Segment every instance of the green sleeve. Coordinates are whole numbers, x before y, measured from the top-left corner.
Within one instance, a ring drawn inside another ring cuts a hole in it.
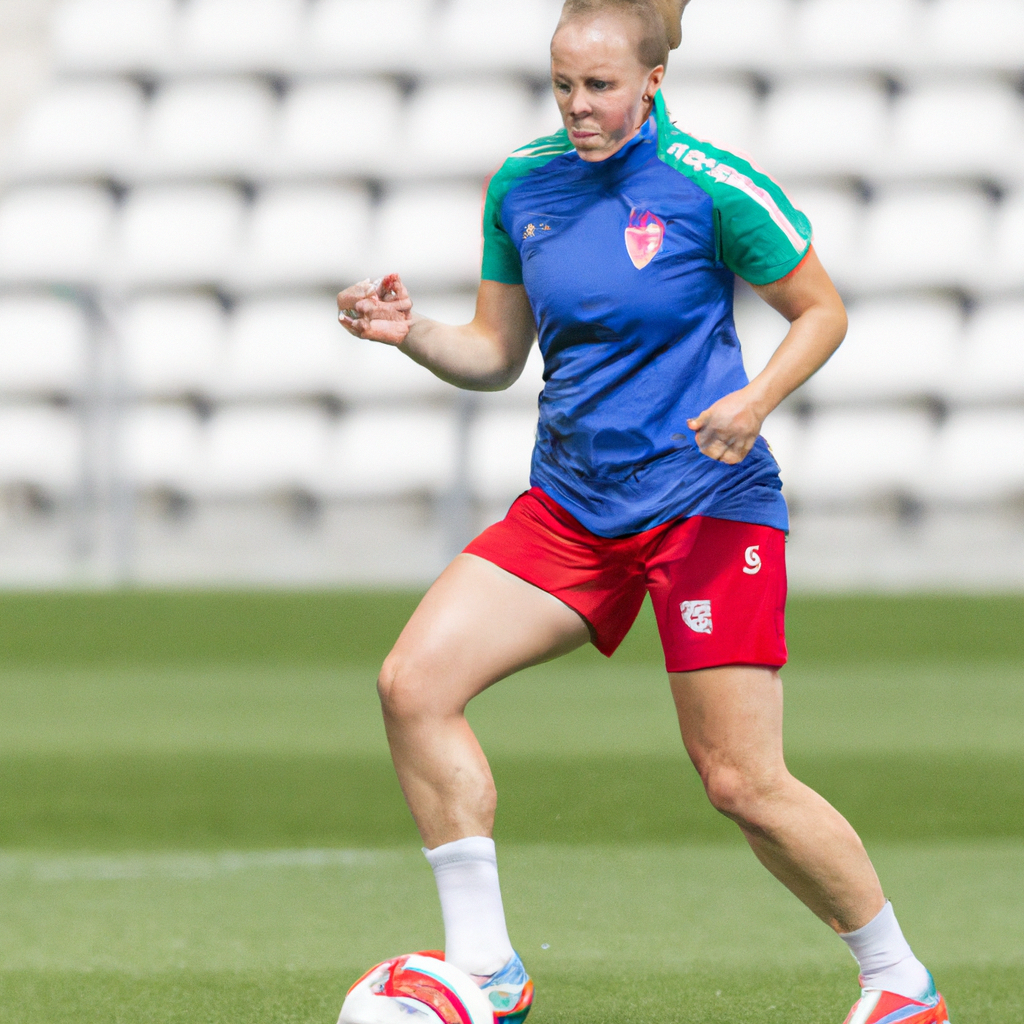
[[[515,285],[523,284],[522,267],[518,251],[501,221],[501,211],[502,203],[509,190],[506,176],[499,172],[489,182],[484,205],[483,228],[483,253],[481,279]]]
[[[746,158],[684,132],[672,124],[660,91],[655,101],[659,132],[659,158],[689,178],[711,197],[716,219],[717,244],[723,263],[738,276],[755,285],[769,284],[784,277],[800,264],[811,246],[812,230],[808,218],[794,207],[778,184]]]

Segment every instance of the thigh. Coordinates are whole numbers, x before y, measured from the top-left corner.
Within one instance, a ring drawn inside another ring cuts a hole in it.
[[[418,691],[436,712],[461,710],[473,696],[515,671],[562,655],[590,641],[590,631],[582,617],[555,597],[477,556],[461,553],[433,584],[402,632],[386,662],[382,678],[384,688],[399,681],[403,689]]]
[[[712,768],[733,768],[742,770],[745,775],[757,775],[784,768],[783,749],[783,690],[778,671],[770,667],[734,665],[668,675],[685,748],[704,779]]]
[[[660,541],[657,549],[648,559],[647,578],[669,672],[685,672],[726,665],[743,664],[779,667],[787,661],[784,621],[786,596],[785,539],[783,532],[766,526],[704,517],[695,517],[678,522]]]

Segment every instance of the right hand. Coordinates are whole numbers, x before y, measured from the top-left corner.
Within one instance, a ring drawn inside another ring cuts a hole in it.
[[[377,282],[364,281],[349,287],[338,295],[339,322],[352,335],[359,338],[397,346],[404,342],[412,323],[412,301],[398,274],[391,274]]]

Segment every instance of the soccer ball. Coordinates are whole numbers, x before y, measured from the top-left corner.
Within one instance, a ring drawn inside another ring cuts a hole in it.
[[[338,1024],[495,1024],[494,1012],[487,998],[469,975],[444,961],[442,952],[427,951],[393,958],[374,966],[349,989],[340,1014]]]

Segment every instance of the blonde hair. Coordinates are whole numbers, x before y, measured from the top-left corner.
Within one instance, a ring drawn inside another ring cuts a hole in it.
[[[560,25],[579,17],[611,11],[624,13],[633,17],[644,30],[638,43],[637,55],[643,65],[648,68],[667,65],[670,47],[670,34],[666,19],[665,5],[654,0],[565,0]]]

